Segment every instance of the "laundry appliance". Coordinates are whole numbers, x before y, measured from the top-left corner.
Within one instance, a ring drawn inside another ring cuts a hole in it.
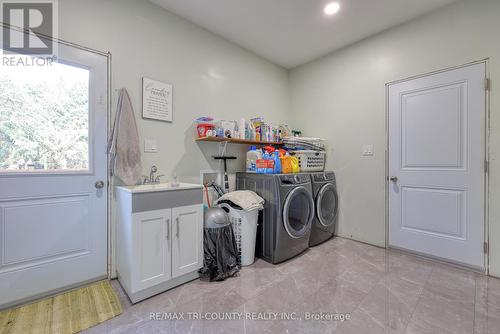
[[[275,264],[285,261],[303,252],[309,248],[309,240],[312,222],[315,214],[311,178],[309,174],[271,174],[237,173],[236,180],[238,190],[251,190],[255,192],[265,200],[264,209],[260,214],[257,234],[256,255],[268,262]]]
[[[316,172],[310,174],[315,204],[315,213],[311,229],[311,233],[309,241],[309,245],[312,247],[320,244],[332,238],[334,235],[338,213],[338,196],[336,184],[336,180],[334,172]]]

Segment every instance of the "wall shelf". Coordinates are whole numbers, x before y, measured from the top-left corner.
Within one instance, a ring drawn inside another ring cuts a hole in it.
[[[248,140],[236,138],[231,138],[211,137],[204,137],[200,138],[196,138],[195,141],[198,142],[211,142],[226,143],[224,142],[230,143],[248,145],[283,145],[283,143],[281,142],[258,141],[252,140]]]

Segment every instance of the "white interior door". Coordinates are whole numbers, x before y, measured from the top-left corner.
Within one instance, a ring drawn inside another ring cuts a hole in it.
[[[0,308],[85,282],[107,276],[107,163],[106,148],[107,126],[107,57],[65,45],[59,45],[58,61],[50,66],[0,66]]]
[[[485,100],[486,92],[485,85],[486,71],[484,62],[391,85],[389,89],[389,176],[389,246],[409,250],[484,270],[485,210]]]

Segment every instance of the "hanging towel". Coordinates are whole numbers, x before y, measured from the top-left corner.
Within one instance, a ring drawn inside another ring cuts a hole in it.
[[[123,87],[119,92],[117,108],[112,134],[108,147],[108,152],[111,157],[112,174],[120,178],[125,185],[135,185],[140,178],[142,169],[140,148],[138,131],[133,108],[128,93]]]
[[[251,211],[256,209],[261,210],[263,209],[264,199],[259,196],[255,192],[246,190],[242,190],[240,191],[236,191],[225,194],[218,199],[217,202],[218,203],[229,201],[240,207],[244,210]]]

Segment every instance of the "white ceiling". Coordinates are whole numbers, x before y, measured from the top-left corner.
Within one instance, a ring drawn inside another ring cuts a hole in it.
[[[435,10],[456,0],[149,0],[168,10],[272,61],[286,68],[294,67],[394,26]],[[341,6],[339,13],[332,16],[326,16],[323,12],[325,5],[333,1],[338,1]]]

